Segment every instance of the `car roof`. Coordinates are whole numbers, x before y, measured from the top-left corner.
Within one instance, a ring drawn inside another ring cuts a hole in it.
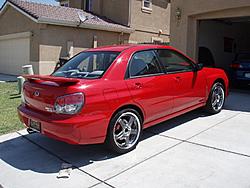
[[[162,45],[146,44],[130,44],[126,45],[120,45],[106,46],[95,48],[89,49],[86,51],[112,51],[121,52],[128,49],[136,51],[139,50],[161,48],[174,49],[170,46]]]

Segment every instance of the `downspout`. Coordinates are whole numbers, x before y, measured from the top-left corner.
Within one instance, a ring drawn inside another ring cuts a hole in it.
[[[119,35],[118,41],[119,39],[119,44],[124,44],[124,38],[123,40],[124,33],[122,31]]]
[[[128,0],[129,2],[128,1],[129,5],[129,10],[128,21],[128,25],[130,28],[131,24],[131,0]]]

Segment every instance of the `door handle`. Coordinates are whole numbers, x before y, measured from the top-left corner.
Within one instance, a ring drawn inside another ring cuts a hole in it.
[[[143,85],[142,83],[135,83],[135,87],[138,89],[141,89]]]

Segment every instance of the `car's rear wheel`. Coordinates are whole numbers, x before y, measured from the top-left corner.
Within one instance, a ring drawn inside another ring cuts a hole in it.
[[[225,101],[225,89],[222,83],[218,82],[216,82],[213,86],[210,92],[210,94],[205,107],[206,111],[213,114],[219,113],[222,109],[224,105]]]
[[[106,144],[108,148],[120,154],[126,153],[134,149],[137,145],[139,141],[141,135],[142,127],[142,119],[140,115],[136,110],[132,109],[125,109],[116,113],[114,116],[111,120],[109,126],[106,140]]]

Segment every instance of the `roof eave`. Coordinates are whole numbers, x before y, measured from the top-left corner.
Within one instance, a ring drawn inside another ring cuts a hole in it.
[[[1,8],[0,12],[0,16],[2,15],[7,8],[9,6],[13,7],[15,9],[19,12],[26,16],[33,21],[37,23],[37,19],[33,16],[29,14],[17,6],[11,2],[10,1],[6,1],[2,8]]]
[[[23,10],[11,2],[10,1],[6,1],[6,2],[3,6],[0,11],[0,16],[6,10],[8,6],[11,6],[19,12],[26,16],[33,21],[37,23],[54,25],[58,25],[71,27],[75,27],[82,28],[99,30],[115,32],[121,32],[130,34],[134,32],[135,30],[131,28],[120,28],[100,25],[94,24],[81,23],[77,22],[68,21],[58,20],[49,18],[39,17],[41,18],[36,18]]]
[[[84,28],[88,29],[101,30],[105,31],[120,32],[127,33],[129,34],[134,32],[134,29],[130,28],[118,28],[114,27],[106,26],[95,24],[81,23],[77,22],[73,22],[64,20],[65,21],[61,20],[53,19],[49,18],[45,18],[41,17],[42,18],[38,18],[38,23],[44,24],[57,25],[72,27]]]

